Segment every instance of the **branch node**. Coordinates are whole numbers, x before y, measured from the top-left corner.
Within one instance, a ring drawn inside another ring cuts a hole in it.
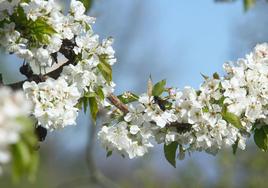
[[[115,106],[125,114],[127,114],[129,111],[127,105],[126,105],[120,101],[120,99],[116,96],[112,94],[111,93],[108,97],[108,100]]]

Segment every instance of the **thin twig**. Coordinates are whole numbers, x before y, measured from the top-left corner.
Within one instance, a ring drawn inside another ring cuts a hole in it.
[[[107,97],[111,103],[125,114],[127,114],[129,111],[127,106],[122,102],[120,100],[118,97],[112,94],[111,94]]]
[[[3,84],[3,81],[2,74],[0,74],[0,86],[4,85]]]

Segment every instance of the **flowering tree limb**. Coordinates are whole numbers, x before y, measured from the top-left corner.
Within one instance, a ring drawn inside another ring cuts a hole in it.
[[[23,89],[25,95],[32,103],[31,115],[35,118],[37,124],[51,131],[75,124],[78,111],[82,109],[86,112],[89,106],[92,119],[95,123],[99,109],[105,109],[108,117],[102,121],[103,126],[98,134],[98,138],[106,149],[108,157],[115,151],[123,156],[127,155],[131,158],[142,156],[156,143],[164,145],[165,158],[175,167],[177,157],[183,159],[186,152],[203,151],[215,155],[221,148],[232,147],[234,154],[238,148],[245,149],[248,138],[253,134],[256,145],[264,151],[268,151],[268,85],[268,44],[264,43],[256,46],[254,50],[243,59],[239,59],[237,62],[223,64],[226,75],[222,77],[215,72],[212,77],[204,76],[204,81],[198,89],[187,87],[181,89],[166,87],[166,80],[159,81],[155,84],[149,79],[147,92],[139,96],[130,91],[118,96],[113,95],[115,85],[112,80],[112,66],[116,63],[111,37],[100,42],[97,35],[93,31],[91,27],[95,19],[85,15],[86,9],[80,1],[72,0],[69,11],[65,16],[53,0],[47,1],[40,0],[0,1],[0,44],[8,53],[15,54],[25,61],[19,71],[28,78],[23,81],[8,85],[14,89]],[[42,74],[42,70],[46,70],[58,62],[58,54],[63,54],[68,61],[51,72]],[[33,69],[38,67],[40,74],[34,74]]]

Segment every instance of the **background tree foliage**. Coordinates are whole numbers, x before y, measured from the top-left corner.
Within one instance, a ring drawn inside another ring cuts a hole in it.
[[[245,12],[246,11],[247,11],[255,5],[257,0],[242,0],[243,2]],[[234,2],[238,0],[236,0],[214,0],[217,2]]]

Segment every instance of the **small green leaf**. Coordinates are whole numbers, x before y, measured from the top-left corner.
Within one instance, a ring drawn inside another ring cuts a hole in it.
[[[49,41],[49,36],[50,36],[56,32],[51,25],[48,24],[47,21],[46,21],[41,18],[39,18],[35,21],[30,21],[28,25],[27,24],[27,29],[25,35],[31,36],[30,37],[29,39],[33,46],[36,43],[47,44]]]
[[[31,161],[31,156],[28,146],[23,142],[18,142],[15,146],[14,144],[14,149],[17,150],[18,155],[20,156],[21,164],[23,167],[27,167]]]
[[[196,90],[197,97],[198,95],[199,97],[202,92],[199,90]]]
[[[216,103],[217,104],[221,106],[225,105],[224,104],[225,97],[223,95],[220,99],[215,101]]]
[[[213,78],[216,79],[220,79],[220,78],[219,74],[215,72],[213,75]]]
[[[209,112],[209,110],[208,106],[206,106],[202,108],[202,112],[205,113]]]
[[[12,158],[13,156],[12,161],[12,176],[13,182],[17,183],[22,175],[23,175],[24,171],[24,168],[22,164],[21,154],[18,149],[17,146],[12,146],[11,148]]]
[[[32,151],[35,153],[33,153],[31,158],[31,162],[29,166],[29,180],[32,182],[34,182],[36,178],[37,170],[38,172],[39,162],[39,156],[36,152],[38,151]]]
[[[80,98],[78,102],[75,106],[77,108],[81,110],[83,105],[83,98]]]
[[[111,65],[106,62],[106,57],[99,56],[100,63],[97,65],[99,66],[97,66],[105,80],[108,82],[106,83],[110,83],[112,80],[112,70]]]
[[[257,0],[244,0],[244,10],[247,11],[255,5],[256,1]]]
[[[22,116],[20,116],[16,118],[16,121],[21,125],[23,125],[24,131],[32,131],[33,127],[33,120],[31,118]]]
[[[84,97],[88,98],[93,97],[97,96],[96,95],[96,93],[92,92],[86,92],[84,95]]]
[[[30,148],[32,146],[29,146],[25,143],[22,140],[11,147],[12,159],[12,170],[13,180],[14,182],[18,182],[18,181],[21,177],[27,173],[31,173],[28,171],[32,161],[32,156]]]
[[[85,97],[83,97],[83,105],[84,113],[88,112],[87,111],[88,104],[89,100],[89,98]]]
[[[222,111],[222,115],[223,119],[234,126],[239,129],[244,129],[244,127],[243,127],[239,117],[234,114],[227,111],[227,107],[225,106],[224,106]]]
[[[160,96],[165,90],[166,80],[163,80],[157,83],[153,86],[152,95],[155,96]]]
[[[50,36],[56,33],[52,26],[48,24],[47,20],[41,17],[38,18],[34,21],[30,19],[27,19],[26,15],[22,7],[20,5],[10,18],[11,22],[14,22],[16,26],[15,30],[17,30],[21,33],[22,37],[28,39],[29,41],[29,46],[33,47],[37,47],[40,44],[47,44],[49,41],[49,36]]]
[[[93,4],[93,0],[78,0],[81,1],[86,9],[86,11],[90,10],[90,8],[91,8]]]
[[[96,98],[97,97],[90,97],[92,98],[88,98],[89,103],[90,107],[91,116],[95,123],[97,116],[97,114],[99,109],[98,108],[98,104]]]
[[[265,130],[266,129],[268,128],[261,127],[260,129],[257,128],[255,129],[254,140],[256,144],[261,150],[266,151],[267,151],[268,147],[268,136]]]
[[[239,141],[239,137],[232,146],[233,154],[235,155],[237,151]]]
[[[209,79],[209,76],[203,75],[205,74],[200,73],[202,77],[206,80]]]
[[[262,127],[266,135],[268,135],[268,125],[264,124]]]
[[[106,155],[107,158],[111,156],[113,152],[112,151],[108,151]]]
[[[102,102],[105,98],[102,88],[99,86],[98,88],[97,86],[96,93],[98,97],[99,97]]]
[[[125,92],[124,94],[117,96],[121,102],[124,102],[122,103],[127,104],[138,100],[139,98],[137,95],[131,92]]]
[[[38,143],[38,141],[34,131],[34,123],[32,119],[31,118],[21,117],[17,117],[16,120],[19,124],[23,126],[22,133],[21,133],[19,142],[11,146],[12,162],[12,172],[13,180],[14,182],[18,182],[22,176],[27,175],[30,181],[33,181],[36,174],[39,162],[39,154],[35,149]]]
[[[178,143],[177,142],[173,142],[168,145],[165,144],[164,147],[164,152],[166,160],[175,168],[176,168],[176,152],[178,147]]]
[[[47,21],[41,18],[38,18],[37,20],[29,24],[29,25],[34,33],[38,34],[39,32],[43,34],[52,35],[52,34],[56,33],[56,32],[53,27],[48,24]]]

